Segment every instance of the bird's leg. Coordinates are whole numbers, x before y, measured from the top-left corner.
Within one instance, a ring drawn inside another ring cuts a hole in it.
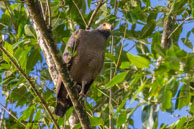
[[[79,99],[80,99],[84,96],[84,92],[85,86],[87,82],[86,81],[82,81],[81,92],[78,94],[80,95]]]
[[[77,82],[75,81],[73,81],[73,87],[76,87],[77,86]]]
[[[73,87],[76,91],[78,94],[80,90],[80,85],[78,85],[76,81],[73,81]]]

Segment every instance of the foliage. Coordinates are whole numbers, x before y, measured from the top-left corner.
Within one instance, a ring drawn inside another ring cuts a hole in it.
[[[88,101],[84,104],[89,115],[92,126],[98,126],[101,128],[108,128],[109,122],[109,113],[112,113],[113,124],[115,128],[124,128],[135,127],[133,115],[137,108],[142,107],[142,120],[144,128],[175,128],[179,129],[183,128],[192,128],[194,124],[194,89],[194,45],[191,41],[191,37],[194,33],[194,29],[186,30],[186,36],[183,36],[184,25],[177,27],[184,19],[190,16],[194,16],[194,0],[181,0],[173,1],[170,10],[165,6],[160,5],[154,6],[152,4],[153,0],[125,0],[117,1],[117,7],[114,0],[110,0],[101,6],[95,16],[91,26],[95,28],[104,21],[114,23],[115,28],[112,33],[114,45],[113,54],[109,53],[109,44],[108,42],[107,47],[104,68],[90,89],[88,96]],[[55,99],[55,88],[49,75],[46,63],[40,48],[37,43],[37,37],[27,9],[25,4],[18,0],[8,2],[0,1],[0,6],[1,10],[0,21],[1,38],[5,38],[4,47],[10,55],[21,67],[36,85],[39,92],[47,102],[52,113],[56,104]],[[16,121],[10,116],[4,119],[2,128],[25,128],[19,123],[25,123],[27,128],[49,127],[54,128],[52,123],[44,109],[40,104],[39,98],[34,94],[29,85],[9,60],[4,53],[0,53],[0,69],[2,94],[6,96],[9,106],[13,104],[21,109],[14,112],[18,119]],[[77,9],[71,0],[62,1],[58,0],[54,0],[50,3],[52,18],[52,30],[55,40],[61,47],[61,52],[71,34],[77,28],[85,29],[85,25]],[[163,23],[169,11],[173,11],[176,16],[176,23],[173,30],[178,27],[176,31],[173,33],[171,42],[172,46],[167,50],[161,47],[161,36],[163,32]],[[158,112],[161,111],[172,113],[177,109],[181,110],[184,106],[189,107],[188,113],[192,116],[186,116],[169,125],[164,124],[158,125]],[[96,5],[95,1],[87,0],[85,2],[77,0],[75,1],[87,23]],[[72,113],[73,107],[66,112],[66,118],[57,119],[58,124],[62,127]],[[136,101],[139,103],[132,108],[126,108],[128,100]],[[113,93],[112,104],[108,102],[110,87]],[[113,71],[113,77],[110,81],[110,71]],[[161,59],[160,65],[157,66],[158,57]],[[193,25],[193,20],[186,23]],[[44,0],[41,0],[42,4],[46,4]],[[73,128],[80,128],[79,124]],[[111,42],[111,38],[107,41]],[[109,66],[112,62],[113,66]]]

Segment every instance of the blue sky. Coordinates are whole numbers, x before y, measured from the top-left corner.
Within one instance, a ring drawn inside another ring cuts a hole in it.
[[[159,125],[162,123],[169,124],[173,123],[181,117],[189,115],[190,114],[186,111],[188,108],[189,107],[185,107],[180,110],[177,110],[172,114],[165,112],[159,111]],[[142,128],[141,115],[142,107],[139,107],[134,113],[132,117],[134,121],[134,124],[136,129],[140,129]],[[183,30],[181,34],[181,37],[186,37],[188,31],[189,31],[194,27],[194,23],[186,22],[185,23],[183,26]],[[166,6],[167,4],[166,0],[151,0],[151,6],[154,7],[158,5]],[[139,103],[136,101],[132,102],[132,103],[128,100],[126,104],[126,108],[130,108],[134,107]],[[181,49],[183,49],[188,52],[192,52],[192,50],[188,48],[184,45],[183,44],[181,40],[180,39],[178,43]],[[2,88],[0,85],[0,103],[4,105],[5,105],[5,98],[6,97],[2,96]],[[17,108],[16,109],[14,104],[8,104],[8,109],[10,109],[13,111],[21,111],[21,109],[19,107]],[[192,33],[191,32],[190,40],[194,46],[194,34]],[[134,49],[130,51],[130,53],[135,54],[137,54],[137,52],[135,48]],[[8,117],[8,113],[5,113],[5,116]],[[129,47],[133,45],[134,43],[133,41]],[[2,13],[0,10],[0,16],[1,18]],[[142,28],[137,26],[137,29],[141,29]],[[132,42],[129,40],[125,41],[128,42]],[[17,115],[20,116],[21,114]],[[173,103],[175,102],[174,100]],[[1,111],[3,110],[0,110]]]

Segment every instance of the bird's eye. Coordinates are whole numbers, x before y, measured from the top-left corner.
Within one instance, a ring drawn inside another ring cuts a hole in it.
[[[104,26],[106,26],[105,22],[103,25]]]

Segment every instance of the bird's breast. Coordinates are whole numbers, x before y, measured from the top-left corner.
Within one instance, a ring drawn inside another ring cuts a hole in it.
[[[72,65],[70,71],[70,75],[72,76],[73,80],[78,81],[76,82],[81,83],[83,80],[88,82],[95,79],[96,77],[100,72],[102,68],[104,63],[105,47],[105,40],[103,39],[98,39],[98,40],[94,38],[93,40],[88,41],[88,39],[86,40],[81,41],[82,45],[81,44],[78,45],[77,50],[77,54],[73,59]],[[80,41],[78,42],[80,43]]]

